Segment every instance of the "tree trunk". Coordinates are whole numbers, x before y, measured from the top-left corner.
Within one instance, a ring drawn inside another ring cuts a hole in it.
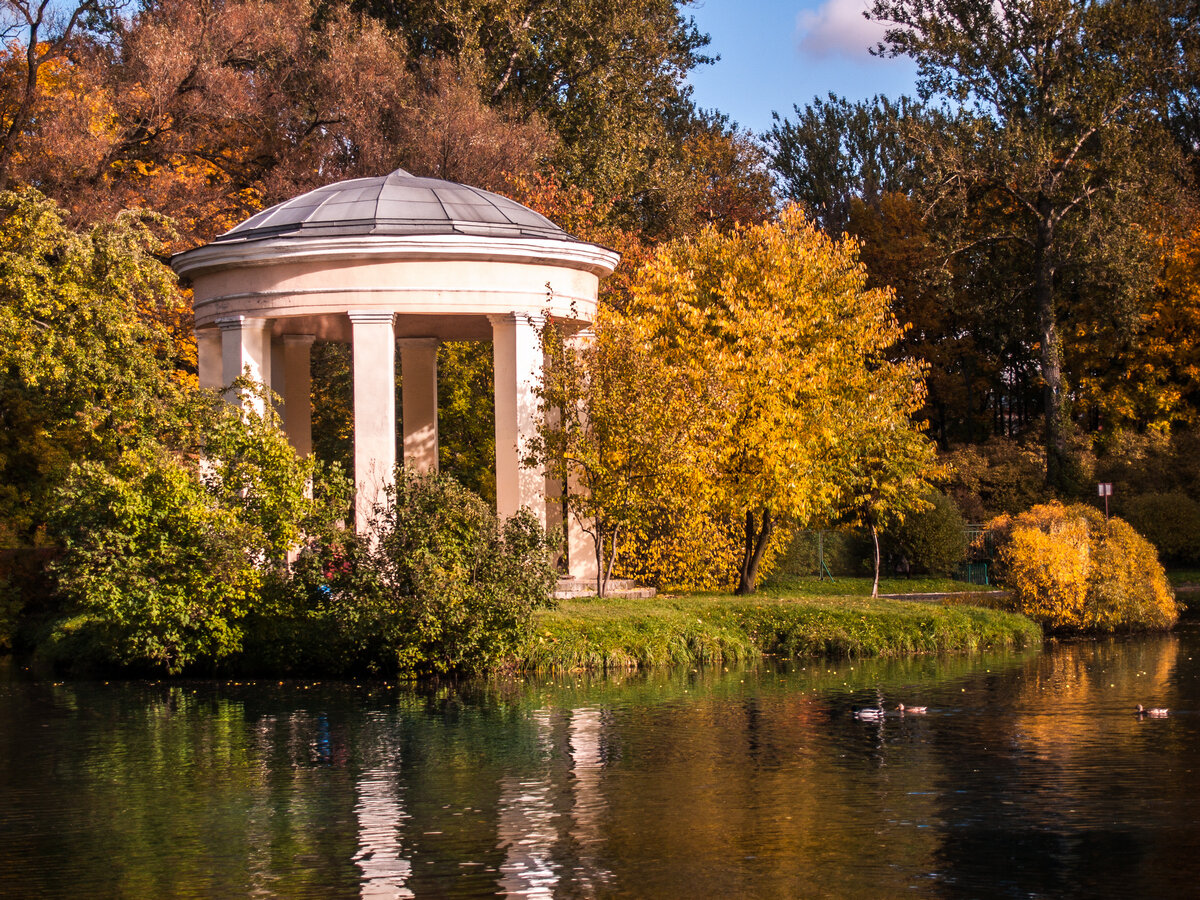
[[[595,541],[597,568],[597,596],[601,598],[605,596],[606,581],[605,574],[606,572],[604,550],[604,533],[597,522],[595,536]]]
[[[619,535],[619,528],[614,527],[609,539],[609,551],[606,568],[602,575],[605,594],[607,593],[607,588],[610,581],[615,560],[618,535]]]
[[[874,599],[878,597],[878,591],[880,572],[880,551],[877,527],[872,523],[870,528],[874,549],[874,579],[871,597]]]
[[[1049,201],[1043,200],[1038,205],[1044,216],[1039,224],[1035,254],[1035,279],[1034,292],[1037,308],[1041,347],[1041,372],[1044,384],[1046,475],[1047,487],[1058,488],[1064,486],[1067,472],[1067,437],[1069,412],[1062,369],[1062,349],[1057,327],[1053,285],[1054,269],[1051,253],[1054,234],[1049,215]]]
[[[767,509],[762,512],[761,526],[756,529],[754,511],[747,511],[746,516],[745,543],[742,562],[739,573],[739,582],[735,591],[736,595],[747,595],[756,591],[757,571],[773,531],[775,523]]]

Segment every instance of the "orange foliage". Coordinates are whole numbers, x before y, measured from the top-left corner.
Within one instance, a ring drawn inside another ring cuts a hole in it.
[[[1111,631],[1134,628],[1170,628],[1180,612],[1154,548],[1127,523],[1115,517],[1106,521],[1098,509],[1078,504],[1067,506],[1055,502],[1037,506],[1017,516],[1000,516],[987,524],[996,544],[1000,577],[1012,592],[1014,608],[1052,629]]]
[[[1080,405],[1098,410],[1102,426],[1125,427],[1165,426],[1178,422],[1195,425],[1200,401],[1200,223],[1180,224],[1174,233],[1159,238],[1162,268],[1156,289],[1147,295],[1132,327],[1119,328],[1112,320],[1076,323],[1066,348],[1077,372],[1077,389]]]
[[[645,240],[644,235],[613,224],[615,200],[611,199],[601,200],[589,189],[563,183],[553,168],[547,170],[511,177],[507,193],[515,199],[545,216],[574,236],[612,249],[621,254],[622,260],[615,273],[602,283],[601,300],[622,311],[628,304],[631,284],[641,267],[652,258],[654,247]]]

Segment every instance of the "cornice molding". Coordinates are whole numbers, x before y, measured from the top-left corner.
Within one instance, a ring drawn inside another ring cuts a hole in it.
[[[213,243],[175,255],[171,260],[171,266],[181,278],[192,278],[212,272],[251,266],[266,266],[299,262],[340,262],[351,260],[378,262],[402,261],[406,262],[477,261],[550,265],[587,271],[601,278],[611,274],[620,260],[619,254],[602,246],[579,241],[482,237],[455,235],[408,237],[362,235],[358,236],[317,237],[294,236],[239,242]]]

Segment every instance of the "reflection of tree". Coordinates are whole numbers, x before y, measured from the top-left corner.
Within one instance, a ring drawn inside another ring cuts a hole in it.
[[[777,896],[814,896],[832,890],[842,896],[887,896],[907,889],[906,872],[892,864],[897,857],[920,867],[936,847],[932,832],[889,820],[885,810],[908,806],[903,819],[922,817],[904,784],[881,783],[874,777],[848,773],[840,764],[840,715],[831,720],[821,695],[797,693],[793,683],[791,690],[749,695],[738,701],[705,695],[692,702],[617,709],[605,740],[619,748],[620,759],[637,762],[605,772],[608,817],[606,854],[617,885],[635,886],[640,896],[755,896],[764,891]],[[827,880],[829,872],[836,872],[836,883]],[[887,843],[889,856],[879,853]]]
[[[30,819],[30,840],[41,845],[27,859],[52,859],[55,864],[30,874],[37,880],[21,885],[22,867],[6,860],[4,892],[12,896],[178,896],[201,892],[214,896],[242,896],[255,891],[279,896],[310,893],[315,885],[334,885],[352,880],[353,835],[327,829],[326,822],[347,815],[353,792],[345,773],[289,764],[286,746],[289,732],[306,727],[282,715],[249,722],[243,702],[220,696],[210,688],[77,685],[56,688],[39,711],[52,728],[40,730],[37,752],[0,753],[0,760],[22,760],[22,782],[37,786],[29,801],[39,801],[40,816]]]
[[[1147,771],[1169,773],[1172,768],[1166,748],[1146,754],[1145,733],[1131,709],[1141,696],[1167,701],[1178,657],[1178,641],[1169,637],[1065,644],[1030,660],[1020,678],[978,679],[971,681],[969,702],[984,713],[956,721],[954,730],[939,730],[939,746],[949,780],[940,786],[946,835],[939,861],[949,896],[977,896],[981,893],[1028,896],[1159,895],[1153,887],[1155,852],[1143,819]]]

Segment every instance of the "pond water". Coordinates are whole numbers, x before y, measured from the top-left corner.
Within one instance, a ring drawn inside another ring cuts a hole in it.
[[[1066,897],[1195,895],[1200,879],[1200,628],[1187,624],[1170,635],[1070,644],[1022,654],[854,662],[766,661],[754,667],[413,688],[377,683],[255,682],[117,683],[41,681],[9,668],[0,678],[0,897],[718,897]],[[890,712],[878,723],[857,720],[852,711],[880,700],[891,711],[897,702],[929,706],[924,716]],[[1172,708],[1166,719],[1140,719],[1131,711],[1137,702]]]

